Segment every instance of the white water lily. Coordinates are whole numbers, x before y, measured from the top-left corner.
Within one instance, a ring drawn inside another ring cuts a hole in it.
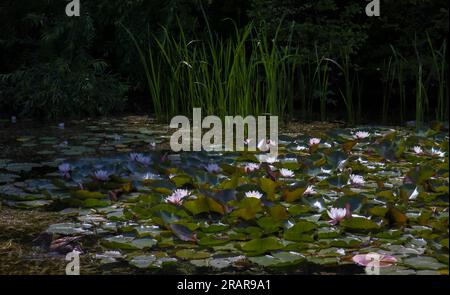
[[[322,139],[316,138],[311,138],[309,141],[309,145],[311,146],[320,144],[321,140]]]
[[[102,181],[107,181],[109,178],[109,173],[107,171],[103,170],[99,170],[95,171],[93,176],[95,180]]]
[[[218,165],[214,163],[209,163],[208,165],[204,166],[205,170],[209,172],[210,173],[220,173],[222,170],[219,165]]]
[[[165,201],[168,203],[170,203],[178,206],[182,205],[183,199],[190,195],[190,193],[188,190],[184,189],[177,189],[168,197],[167,197]]]
[[[308,150],[308,148],[303,146],[297,146],[296,149],[298,151],[303,151]]]
[[[304,196],[316,194],[317,193],[314,188],[313,186],[308,186],[306,190],[305,190],[303,194]]]
[[[58,128],[62,130],[65,129],[65,123],[62,122],[58,124]]]
[[[431,154],[434,156],[443,157],[445,156],[445,152],[443,152],[438,149],[432,148],[431,150]]]
[[[330,224],[335,225],[343,220],[347,215],[347,209],[343,208],[331,208],[331,209],[327,211],[327,213],[331,220],[329,222]]]
[[[355,133],[354,137],[357,139],[364,139],[370,136],[370,133],[365,131],[359,131]]]
[[[260,158],[260,162],[264,163],[264,162],[269,164],[273,164],[277,162],[279,162],[278,158],[274,156],[264,155],[263,154]]]
[[[288,169],[282,168],[281,170],[280,168],[280,173],[282,177],[290,178],[294,177],[294,173],[293,171]]]
[[[248,191],[250,192],[246,192],[245,195],[248,198],[252,198],[261,199],[263,196],[260,192],[256,191]]]
[[[321,202],[317,201],[314,203],[313,202],[313,207],[317,208],[318,211],[321,212],[325,210],[325,208],[323,207]]]
[[[423,149],[419,146],[414,146],[413,151],[417,154],[423,154]]]
[[[250,163],[245,165],[244,169],[247,173],[252,172],[256,170],[260,169],[260,165],[259,164],[251,163]]]
[[[362,176],[358,175],[351,174],[349,177],[350,178],[349,180],[351,184],[356,185],[363,185],[365,182],[364,178]]]

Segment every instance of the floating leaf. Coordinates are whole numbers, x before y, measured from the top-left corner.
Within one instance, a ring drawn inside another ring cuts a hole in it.
[[[273,237],[269,237],[267,238],[259,239],[255,239],[245,243],[242,246],[242,250],[249,252],[260,253],[264,253],[269,251],[278,250],[284,247],[283,245],[277,238]]]
[[[249,260],[254,263],[260,265],[264,267],[285,267],[297,265],[302,263],[305,261],[305,257],[299,253],[291,252],[278,252],[271,255],[260,256],[254,257],[249,257]]]
[[[185,226],[178,224],[171,224],[169,227],[172,231],[180,240],[184,241],[195,242],[197,241],[197,237],[196,236],[190,229]]]
[[[378,230],[379,228],[378,224],[366,218],[360,217],[352,217],[354,218],[345,219],[341,222],[341,226],[345,228],[346,230],[361,231],[369,231]]]

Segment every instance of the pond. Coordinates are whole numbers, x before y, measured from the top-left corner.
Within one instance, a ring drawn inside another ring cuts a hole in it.
[[[257,152],[208,153],[204,152],[176,153],[170,151],[169,142],[171,131],[166,124],[158,124],[144,116],[122,117],[40,124],[31,121],[12,123],[0,120],[0,274],[65,274],[66,254],[75,250],[80,254],[80,269],[82,274],[198,274],[202,273],[233,274],[363,274],[373,255],[378,255],[380,274],[448,274],[448,221],[449,217],[448,126],[436,124],[418,132],[414,129],[400,127],[364,126],[349,128],[337,123],[304,124],[295,121],[283,127],[279,139],[279,158],[265,158]]]

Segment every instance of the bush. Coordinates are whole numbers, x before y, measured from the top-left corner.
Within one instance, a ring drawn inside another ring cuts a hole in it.
[[[19,70],[11,74],[1,76],[0,88],[2,97],[7,98],[0,101],[0,108],[22,116],[32,116],[50,119],[64,117],[73,117],[103,115],[123,111],[126,104],[126,93],[127,87],[114,76],[103,71],[102,65],[98,63],[85,68],[72,70],[63,60],[58,60],[52,63],[41,64]]]

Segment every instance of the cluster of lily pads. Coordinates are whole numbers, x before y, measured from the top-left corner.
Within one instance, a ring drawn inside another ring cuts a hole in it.
[[[45,179],[34,179],[0,186],[0,196],[4,204],[19,205],[23,202],[43,202],[51,208],[63,209],[62,214],[76,214],[77,222],[51,225],[48,232],[61,237],[78,237],[85,255],[92,255],[107,264],[126,262],[140,269],[157,269],[176,268],[181,261],[199,269],[266,270],[292,269],[300,270],[307,266],[334,267],[357,264],[365,266],[372,262],[369,255],[378,255],[382,274],[448,273],[448,180],[448,135],[437,128],[418,133],[405,129],[372,128],[367,130],[333,129],[324,138],[280,136],[278,143],[262,142],[258,144],[279,144],[279,157],[273,158],[264,153],[247,151],[224,153],[209,152],[185,153],[159,152],[140,153],[134,152],[118,156],[85,158],[60,163],[56,171]],[[83,238],[94,237],[98,242],[97,247],[83,247]]]

